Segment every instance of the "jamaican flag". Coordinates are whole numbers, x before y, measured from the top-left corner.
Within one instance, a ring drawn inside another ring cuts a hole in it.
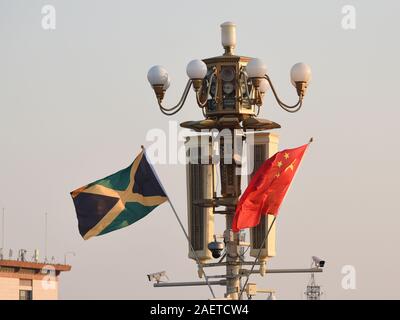
[[[162,186],[158,180],[153,169],[147,160],[143,149],[130,166],[116,173],[87,185],[71,192],[78,219],[79,231],[83,238],[86,240],[92,237],[105,234],[127,226],[143,218],[159,205],[168,200]]]

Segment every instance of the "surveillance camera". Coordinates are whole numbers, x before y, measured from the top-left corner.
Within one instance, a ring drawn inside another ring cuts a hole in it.
[[[163,277],[164,277],[169,280],[168,275],[167,277],[166,271],[160,271],[162,272],[152,273],[147,275],[149,281],[154,281],[158,283],[161,282]]]
[[[313,256],[312,259],[314,263],[317,267],[322,267],[320,268],[324,267],[325,263],[325,261],[315,256]]]
[[[224,248],[224,244],[221,242],[215,241],[208,243],[208,249],[211,251],[213,258],[217,259],[217,258],[221,257],[222,252]]]
[[[277,300],[276,296],[272,291],[267,298],[267,300]]]

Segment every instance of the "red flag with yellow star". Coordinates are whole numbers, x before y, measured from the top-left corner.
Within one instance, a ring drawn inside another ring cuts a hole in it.
[[[262,214],[270,214],[276,216],[287,191],[300,163],[304,153],[309,144],[307,144],[297,148],[288,149],[278,152],[273,156],[264,162],[254,175],[245,191],[241,197],[236,208],[236,212],[233,221],[232,228],[235,233],[242,229],[253,227],[259,224]]]

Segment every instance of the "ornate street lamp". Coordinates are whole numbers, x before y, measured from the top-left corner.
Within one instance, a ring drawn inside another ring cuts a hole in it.
[[[149,71],[147,77],[156,95],[160,111],[167,116],[174,115],[182,109],[191,87],[194,89],[197,103],[206,119],[196,121],[184,121],[180,126],[197,131],[209,130],[228,131],[234,139],[229,139],[225,136],[216,143],[212,132],[204,140],[205,134],[188,137],[185,144],[189,161],[187,168],[188,208],[188,226],[190,245],[189,257],[199,262],[199,277],[205,276],[203,267],[226,266],[226,274],[210,276],[214,278],[220,277],[225,279],[211,283],[226,285],[226,297],[232,299],[240,299],[244,290],[240,279],[250,271],[241,268],[252,263],[245,260],[243,247],[250,247],[250,256],[257,257],[259,268],[258,272],[263,276],[266,271],[266,260],[275,256],[275,226],[265,214],[258,226],[250,229],[250,242],[244,242],[245,233],[232,233],[232,221],[241,191],[241,177],[240,172],[242,155],[236,151],[229,157],[225,157],[226,150],[232,150],[232,141],[237,137],[249,146],[248,136],[254,137],[254,157],[251,161],[255,170],[268,158],[277,152],[278,136],[265,131],[281,127],[278,123],[257,117],[263,104],[266,93],[271,90],[279,106],[289,112],[296,112],[300,110],[311,75],[310,67],[303,63],[298,63],[293,66],[290,73],[291,81],[297,92],[298,100],[294,105],[287,105],[281,101],[268,74],[266,66],[260,59],[234,55],[236,44],[236,26],[231,22],[226,22],[221,25],[222,37],[222,44],[225,50],[224,55],[200,60],[192,60],[187,66],[186,71],[189,78],[180,100],[174,107],[163,106],[163,100],[170,83],[168,72],[162,66],[153,66]],[[222,237],[223,242],[219,241],[214,233],[214,214],[223,214],[226,218],[226,227]],[[207,161],[218,143],[219,155],[224,155],[219,162],[219,176],[214,162]],[[157,284],[154,286],[191,285],[200,285],[205,283]],[[208,263],[212,259],[219,259],[218,262]],[[211,284],[206,276],[206,285]]]
[[[311,71],[309,66],[303,63],[298,63],[293,66],[290,72],[291,82],[296,89],[299,100],[293,105],[287,105],[280,99],[268,74],[266,65],[260,59],[234,55],[234,50],[236,43],[236,26],[231,22],[226,22],[221,25],[222,37],[222,44],[225,50],[224,55],[202,60],[194,60],[188,63],[186,71],[189,78],[180,100],[174,107],[166,107],[162,104],[165,93],[171,83],[167,70],[161,66],[153,66],[149,71],[147,77],[156,95],[161,112],[167,115],[174,115],[183,107],[191,87],[195,90],[197,103],[202,110],[205,118],[211,121],[184,122],[182,126],[196,130],[214,127],[241,127],[245,129],[271,129],[281,127],[277,124],[270,121],[255,118],[259,113],[265,95],[270,87],[279,106],[285,110],[292,113],[300,110],[307,87],[311,77]],[[231,116],[236,117],[234,121]]]

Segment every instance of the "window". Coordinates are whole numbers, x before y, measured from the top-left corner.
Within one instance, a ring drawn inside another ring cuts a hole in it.
[[[32,291],[30,290],[20,290],[19,293],[19,300],[32,300]]]
[[[32,287],[32,280],[30,279],[20,279],[20,286],[23,286]]]

